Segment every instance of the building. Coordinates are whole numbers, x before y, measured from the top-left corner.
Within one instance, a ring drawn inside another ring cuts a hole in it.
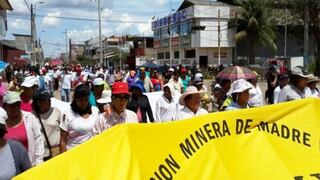
[[[0,34],[1,40],[6,36],[7,28],[7,10],[13,10],[13,9],[9,1],[7,0],[0,0]],[[1,42],[0,51],[0,59],[4,59],[4,55],[3,57],[4,52],[4,48]]]
[[[152,22],[152,29],[154,32],[154,47],[157,53],[157,60],[160,65],[169,64],[175,65],[182,64],[186,66],[195,66],[202,67],[215,66],[220,63],[231,64],[234,58],[234,50],[235,44],[233,37],[235,29],[229,27],[229,21],[231,16],[232,6],[226,3],[214,1],[194,0],[185,0],[180,6],[177,11],[165,17],[156,20]],[[220,44],[219,41],[219,28],[220,30]]]
[[[71,40],[70,42],[70,47],[69,45],[70,49],[70,57],[71,63],[77,63],[77,61],[79,57],[84,55],[85,51],[85,45],[83,44],[77,44],[71,43]]]

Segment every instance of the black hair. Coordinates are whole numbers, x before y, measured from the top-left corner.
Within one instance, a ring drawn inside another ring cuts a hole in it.
[[[71,106],[72,111],[81,116],[85,114],[92,114],[91,106],[89,102],[88,105],[84,110],[83,110],[78,107],[75,100],[77,98],[89,96],[90,92],[90,90],[89,86],[85,84],[81,84],[76,87],[74,93],[74,98],[70,106]]]
[[[303,78],[297,75],[291,75],[290,80],[289,81],[292,85],[297,86],[299,79]]]
[[[224,85],[231,82],[231,80],[225,79],[221,79],[220,84],[221,86],[225,86]]]
[[[239,93],[234,93],[232,94],[231,94],[233,102],[237,102]]]
[[[0,139],[3,139],[6,133],[7,133],[6,126],[2,124],[0,124]]]

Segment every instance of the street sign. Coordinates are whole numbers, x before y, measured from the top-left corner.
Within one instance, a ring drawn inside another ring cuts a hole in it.
[[[27,59],[29,59],[29,57],[30,59],[29,54],[22,54],[21,53],[20,58]]]

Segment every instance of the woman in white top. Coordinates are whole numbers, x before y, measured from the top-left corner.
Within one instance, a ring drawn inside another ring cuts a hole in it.
[[[201,99],[204,92],[202,91],[198,91],[196,87],[192,86],[189,86],[180,98],[179,101],[180,104],[184,106],[179,112],[178,112],[176,120],[181,120],[190,118],[201,115],[206,114],[208,114],[208,112],[204,109],[200,107]]]
[[[77,86],[74,93],[74,98],[70,106],[63,115],[63,117],[60,126],[61,130],[60,139],[60,151],[61,153],[83,143],[88,140],[93,136],[92,132],[92,128],[99,116],[99,109],[89,104],[89,97],[90,91],[89,86],[83,84]]]
[[[308,79],[307,85],[310,89],[313,97],[320,97],[319,91],[317,87],[317,83],[319,83],[320,81],[320,79],[317,77],[313,75],[309,78]]]
[[[250,107],[259,107],[263,106],[263,95],[261,90],[258,84],[258,77],[251,79],[248,80],[248,81],[252,86],[252,87],[249,91],[249,96],[250,96],[249,100],[248,104],[249,102]],[[254,73],[258,76],[258,75],[255,71]]]
[[[163,90],[163,95],[158,99],[156,103],[155,116],[155,121],[158,122],[164,122],[171,121],[175,120],[178,110],[178,98],[176,98],[174,89],[173,84],[169,83],[168,83],[164,85]]]

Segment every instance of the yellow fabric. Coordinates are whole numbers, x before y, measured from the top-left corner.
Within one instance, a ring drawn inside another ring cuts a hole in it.
[[[257,180],[318,179],[314,177],[320,172],[320,110],[320,99],[307,99],[298,101],[258,108],[210,114],[183,121],[159,124],[132,124],[118,125],[83,144],[57,157],[14,178],[15,180],[32,179],[73,179],[116,180],[133,179],[137,180],[144,179],[169,179],[180,179],[227,180],[231,179],[250,180]],[[268,122],[269,132],[262,130],[262,126],[258,126],[261,121]],[[190,149],[190,153],[183,149],[187,148],[186,142],[190,143],[194,150]],[[236,129],[241,129],[241,133],[237,133]],[[246,128],[240,128],[242,123]],[[204,137],[201,141],[199,134]],[[289,137],[284,139],[287,135],[289,131]]]

